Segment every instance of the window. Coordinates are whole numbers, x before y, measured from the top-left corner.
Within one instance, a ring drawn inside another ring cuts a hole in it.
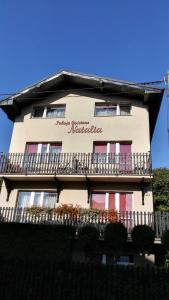
[[[125,212],[128,211],[132,211],[132,193],[122,192],[93,192],[92,195],[91,207],[95,209],[113,209],[117,211]]]
[[[33,113],[32,116],[34,118],[63,118],[65,115],[65,110],[66,106],[64,105],[52,105],[54,106],[38,107],[34,107]]]
[[[130,115],[131,113],[131,105],[129,104],[119,104],[101,103],[96,103],[95,106],[95,116],[123,116]]]
[[[107,104],[96,104],[95,107],[95,116],[115,116],[117,113],[117,107],[113,105]]]
[[[130,265],[134,265],[134,259],[132,255],[126,256],[128,255],[123,256],[125,255],[121,256],[119,256],[114,259],[115,264],[120,265],[127,265],[125,266]]]
[[[44,111],[44,107],[35,107],[33,113],[33,117],[36,118],[42,118],[43,116]]]
[[[131,159],[131,142],[95,142],[94,145],[93,149],[94,151],[94,156],[93,163],[118,163],[120,168],[126,168],[126,170],[131,170],[132,166]]]
[[[116,265],[134,265],[134,259],[133,255],[127,255],[117,256],[102,254],[102,264],[114,265],[118,264]]]
[[[45,207],[54,208],[56,201],[56,196],[57,196],[56,192],[51,192],[37,191],[21,191],[20,193],[19,191],[18,199],[17,208],[24,208],[34,206],[38,206]]]
[[[129,105],[120,105],[120,115],[122,116],[126,116],[131,114],[131,106]]]
[[[62,149],[62,144],[60,143],[27,143],[26,149],[26,153],[31,154],[38,154],[36,153],[43,154],[48,154],[46,153],[56,154],[60,153]]]
[[[59,106],[60,105],[53,107],[47,107],[46,117],[49,118],[55,118],[64,117],[65,115],[65,105],[61,105]]]

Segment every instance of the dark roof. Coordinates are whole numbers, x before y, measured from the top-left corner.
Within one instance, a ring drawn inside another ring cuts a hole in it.
[[[55,91],[58,92],[62,90],[71,90],[75,91],[86,90],[102,93],[100,94],[107,94],[111,95],[115,94],[121,96],[121,97],[134,98],[142,101],[149,106],[150,120],[150,133],[152,138],[158,114],[163,95],[164,89],[159,88],[137,83],[112,79],[98,76],[72,72],[62,70],[54,75],[44,79],[35,84],[24,89],[5,99],[0,102],[0,106],[7,115],[10,120],[14,121],[16,116],[20,113],[20,111],[24,106],[32,103],[39,100],[42,96],[46,97],[50,95]]]

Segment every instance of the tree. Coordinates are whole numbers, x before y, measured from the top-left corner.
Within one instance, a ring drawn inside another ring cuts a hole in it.
[[[154,202],[154,206],[155,210],[162,210],[169,211],[169,169],[167,168],[159,168],[153,170],[153,190]]]

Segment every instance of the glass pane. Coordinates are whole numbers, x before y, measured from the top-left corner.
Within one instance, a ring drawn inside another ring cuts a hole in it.
[[[41,153],[42,154],[47,153],[47,150],[48,144],[42,144]]]
[[[35,206],[40,206],[41,204],[41,192],[35,192],[33,204]]]
[[[106,194],[104,193],[93,193],[92,196],[92,208],[103,209],[105,209],[105,200]]]
[[[120,115],[125,115],[123,116],[128,115],[130,115],[131,107],[130,105],[126,106],[128,105],[124,106],[126,105],[122,106],[124,105],[120,105]]]
[[[56,154],[60,153],[61,151],[62,146],[58,144],[53,145],[55,144],[51,144],[49,149],[49,153]]]
[[[95,115],[98,116],[115,116],[116,114],[116,106],[104,105],[106,106],[97,105],[95,109]]]
[[[17,207],[18,208],[30,207],[31,192],[19,192]]]
[[[34,108],[33,118],[34,117],[39,118],[42,118],[43,117],[44,107],[38,107]]]
[[[47,108],[47,112],[46,117],[52,118],[57,117],[64,117],[65,113],[65,106],[60,106],[56,107],[49,107]]]
[[[45,207],[54,208],[56,200],[56,193],[49,192],[45,192],[44,195],[43,202],[43,206]]]

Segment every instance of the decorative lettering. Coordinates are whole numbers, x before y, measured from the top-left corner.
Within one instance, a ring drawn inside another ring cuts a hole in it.
[[[77,121],[71,120],[73,121],[58,121],[57,120],[56,125],[61,126],[71,126],[67,133],[70,134],[79,134],[88,133],[95,134],[102,133],[102,128],[100,128],[94,125],[90,125],[89,121]]]

